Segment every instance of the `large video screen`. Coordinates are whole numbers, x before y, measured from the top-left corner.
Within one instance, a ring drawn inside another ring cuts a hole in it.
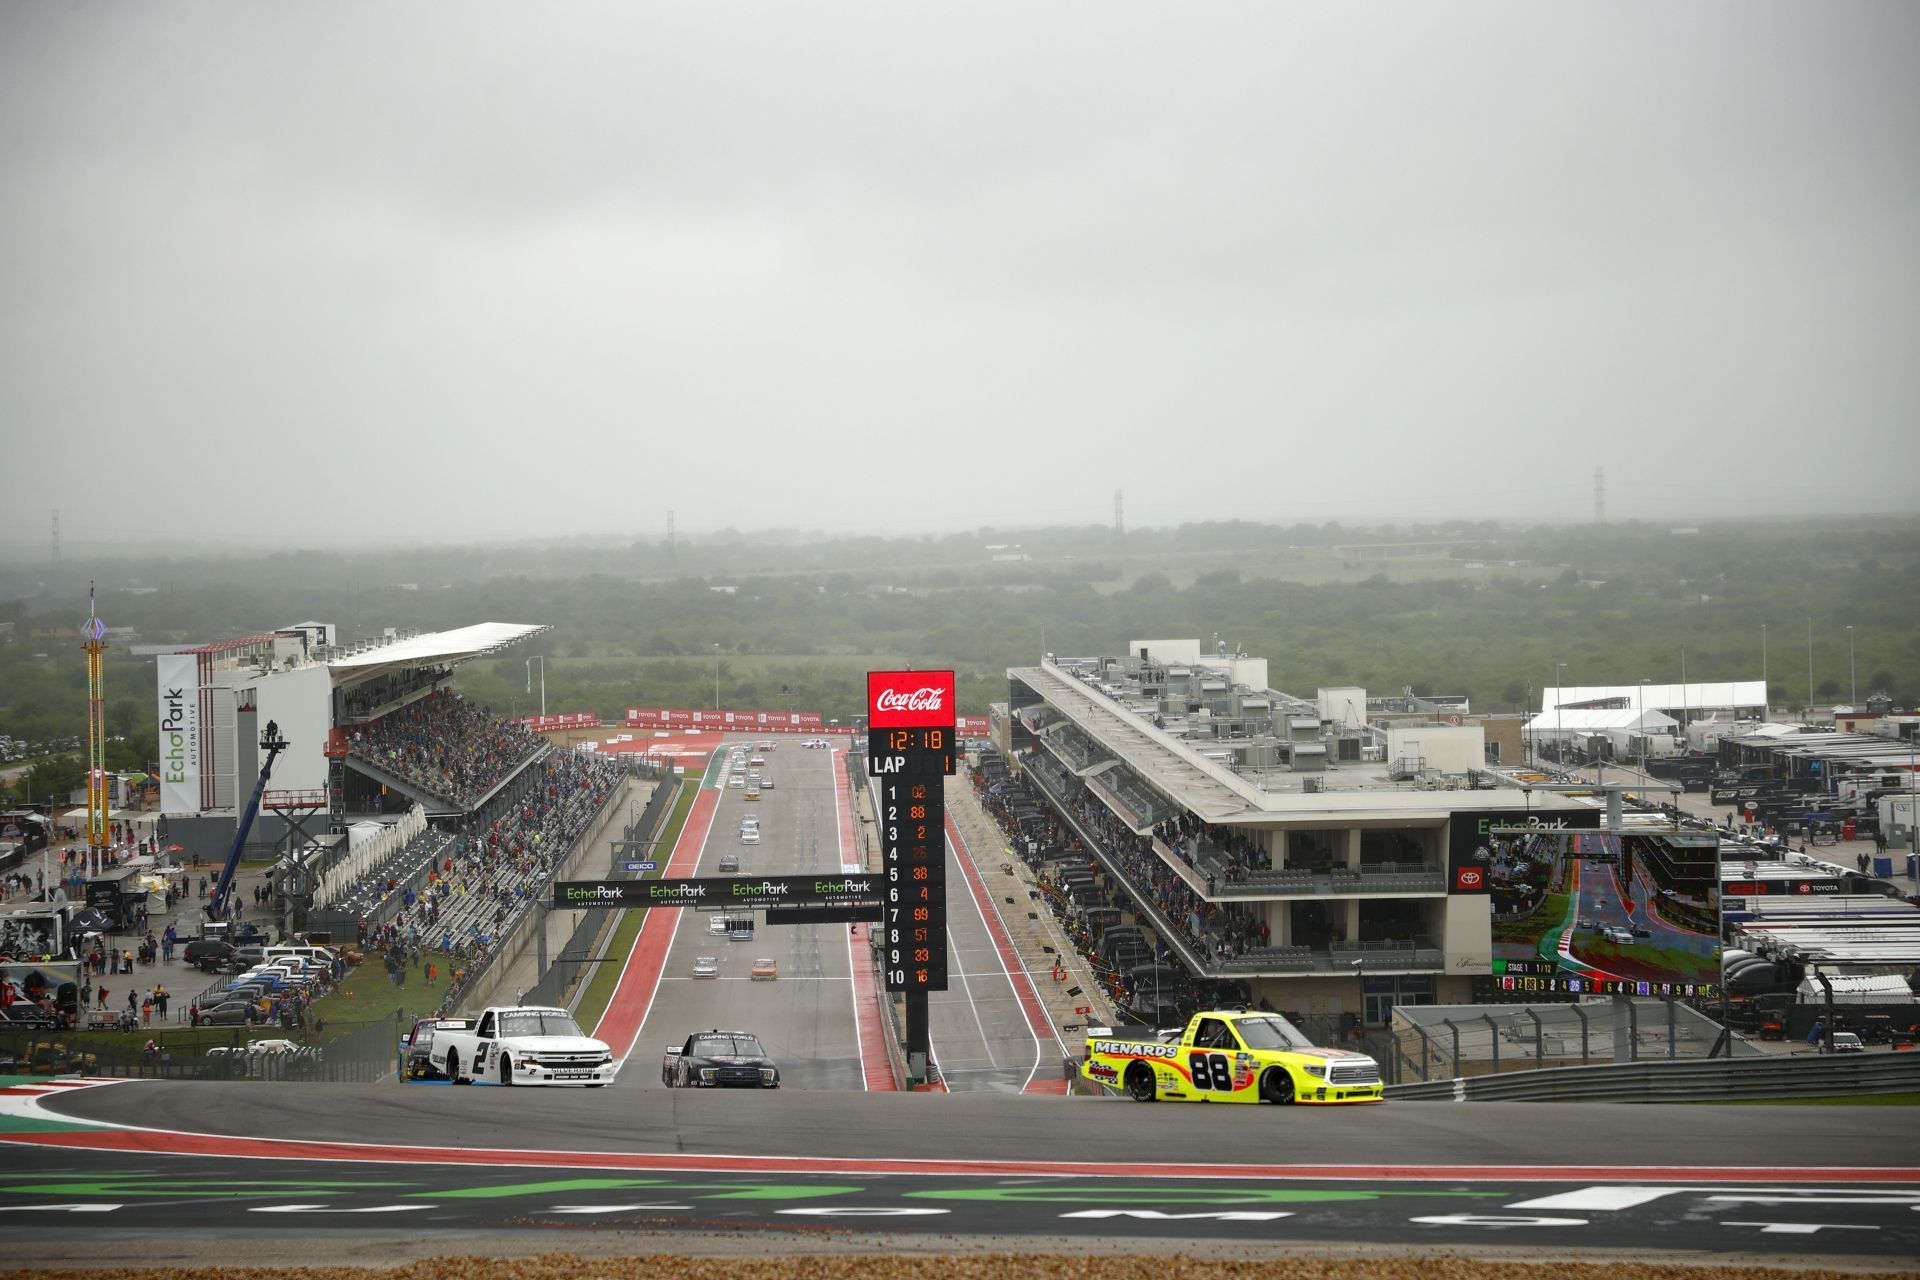
[[[1486,879],[1492,906],[1493,963],[1485,991],[1491,999],[1513,994],[1606,994],[1705,997],[1717,994],[1719,978],[1718,836],[1693,830],[1651,833],[1513,831],[1486,834]]]

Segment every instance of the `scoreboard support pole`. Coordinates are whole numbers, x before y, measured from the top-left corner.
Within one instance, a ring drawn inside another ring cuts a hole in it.
[[[927,1082],[931,1050],[928,993],[923,990],[905,992],[905,1051],[908,1076],[913,1083]]]

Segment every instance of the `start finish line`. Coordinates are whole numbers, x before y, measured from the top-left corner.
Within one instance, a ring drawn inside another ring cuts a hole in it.
[[[851,876],[826,874],[812,876],[726,877],[574,882],[557,882],[554,886],[553,907],[568,909],[603,907],[637,908],[712,907],[851,906],[879,904],[885,895],[880,877],[868,875]]]

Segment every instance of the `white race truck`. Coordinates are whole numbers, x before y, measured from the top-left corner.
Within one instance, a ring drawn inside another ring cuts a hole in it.
[[[612,1081],[618,1066],[607,1044],[586,1036],[566,1010],[546,1007],[497,1007],[484,1010],[468,1029],[442,1029],[435,1033],[430,1052],[432,1067],[457,1086],[480,1081],[508,1086],[521,1085],[576,1084],[599,1088]]]

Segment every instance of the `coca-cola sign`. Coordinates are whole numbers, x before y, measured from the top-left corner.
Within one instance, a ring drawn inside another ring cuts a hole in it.
[[[952,727],[955,722],[955,679],[953,670],[939,671],[896,671],[868,673],[868,695],[869,723],[871,728],[895,728],[941,726]]]

